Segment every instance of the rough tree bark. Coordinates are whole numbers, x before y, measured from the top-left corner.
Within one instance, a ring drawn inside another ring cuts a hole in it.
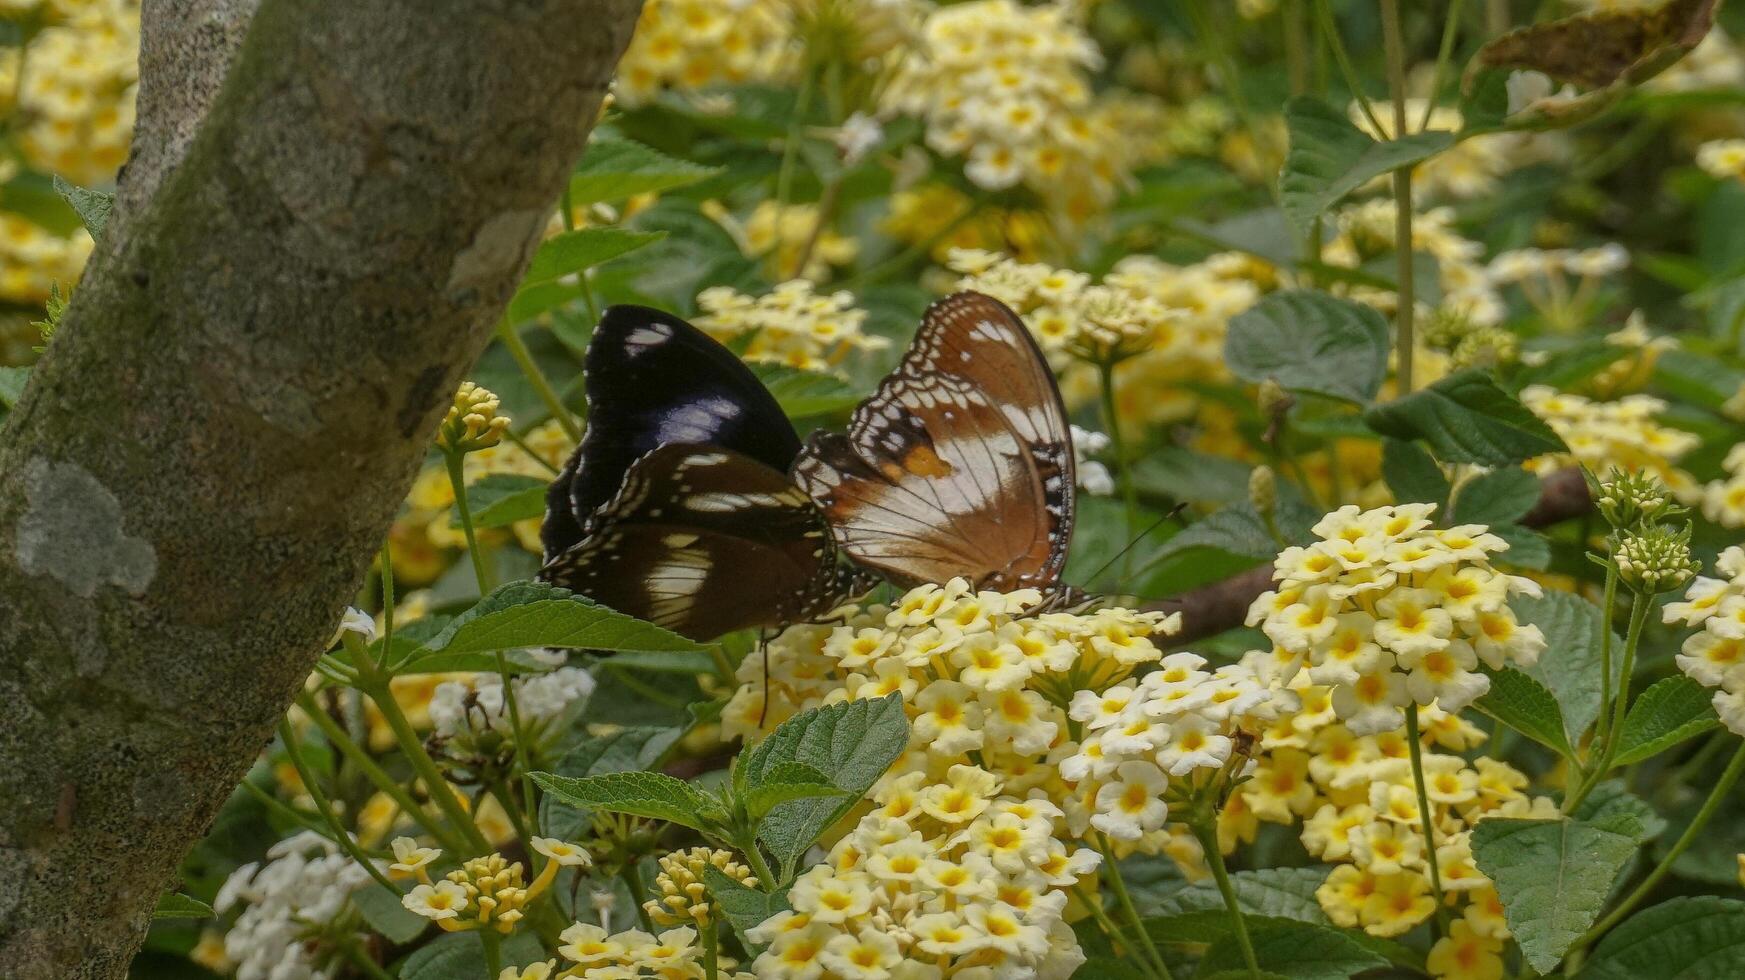
[[[641,3],[632,0],[146,0],[139,146],[120,186],[119,202],[60,332],[0,435],[0,976],[13,980],[121,977],[178,862],[256,755],[358,586],[452,392],[490,335],[585,137]]]

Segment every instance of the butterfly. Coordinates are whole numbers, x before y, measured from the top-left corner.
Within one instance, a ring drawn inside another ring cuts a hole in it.
[[[1078,602],[1083,596],[1059,581],[1075,517],[1075,472],[1070,430],[1059,390],[1040,349],[1019,317],[1001,302],[976,292],[960,292],[932,304],[900,364],[853,413],[847,434],[814,433],[793,465],[795,482],[817,502],[847,557],[903,586],[966,577],[976,588],[1009,591],[1033,587],[1042,590],[1051,606]]]
[[[540,578],[698,641],[742,629],[775,627],[818,619],[872,585],[869,577],[842,565],[822,513],[787,474],[800,449],[800,440],[775,399],[736,355],[689,323],[659,311],[632,305],[608,308],[589,343],[583,368],[590,415],[584,438],[548,491]]]

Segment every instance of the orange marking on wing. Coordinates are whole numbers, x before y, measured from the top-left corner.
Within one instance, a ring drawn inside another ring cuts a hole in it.
[[[952,471],[951,464],[940,458],[929,446],[917,446],[907,451],[902,460],[903,470],[912,475],[924,477],[941,477],[949,475]]]

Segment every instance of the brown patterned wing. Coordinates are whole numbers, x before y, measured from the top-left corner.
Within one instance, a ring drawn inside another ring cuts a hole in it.
[[[806,495],[782,473],[742,453],[712,446],[666,445],[645,454],[631,465],[617,494],[588,519],[579,540],[546,563],[539,577],[618,610],[702,642],[739,629],[780,626],[819,618],[848,597],[857,580],[837,562],[835,547],[821,514]]]
[[[814,434],[795,463],[794,478],[822,507],[840,546],[854,561],[881,571],[899,583],[940,582],[961,574],[982,588],[1056,587],[1072,529],[1075,479],[1067,418],[1054,378],[1029,331],[1010,309],[983,294],[964,292],[930,306],[902,363],[854,413],[847,435]]]

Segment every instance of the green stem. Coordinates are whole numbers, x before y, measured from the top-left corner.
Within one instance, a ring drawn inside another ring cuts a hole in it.
[[[343,955],[355,966],[374,980],[392,980],[392,976],[387,972],[357,943],[347,943],[341,947]]]
[[[1139,946],[1109,917],[1100,897],[1082,886],[1075,886],[1073,892],[1117,950],[1137,964],[1148,969],[1155,969],[1139,955]]]
[[[1486,21],[1487,32],[1492,36],[1503,34],[1509,30],[1512,20],[1509,0],[1487,0]]]
[[[1727,767],[1692,821],[1672,847],[1645,879],[1609,913],[1577,942],[1576,949],[1580,949],[1597,939],[1620,921],[1639,905],[1669,872],[1676,861],[1694,842],[1715,814],[1745,771],[1745,742],[1742,742]]]
[[[843,282],[841,288],[852,291],[879,281],[888,275],[904,268],[918,258],[930,257],[935,248],[978,212],[985,201],[979,196],[969,203],[963,211],[923,241],[915,243],[864,271],[858,273]]]
[[[1115,361],[1106,358],[1097,364],[1101,405],[1105,425],[1119,470],[1118,479],[1125,510],[1126,536],[1129,540],[1138,532],[1139,508],[1136,488],[1133,482],[1128,448],[1120,424],[1114,386]],[[1121,576],[1124,581],[1130,566],[1128,559],[1124,557]]]
[[[496,980],[501,972],[501,937],[492,929],[488,927],[479,932],[484,949],[487,971],[487,980]]]
[[[315,774],[304,761],[299,750],[297,737],[286,719],[279,721],[278,732],[290,760],[321,817],[333,831],[335,842],[378,883],[396,895],[400,891],[365,854],[340,821],[330,802],[320,787]]]
[[[1397,287],[1396,344],[1399,397],[1413,391],[1414,374],[1415,320],[1411,169],[1409,164],[1393,172],[1393,193],[1396,210],[1395,240]],[[1406,82],[1405,55],[1398,0],[1380,0],[1389,84],[1394,118],[1394,139],[1402,139],[1407,135]]]
[[[314,722],[329,742],[357,767],[374,786],[394,801],[401,811],[438,839],[446,849],[456,850],[459,842],[442,831],[439,824],[430,820],[400,783],[384,770],[320,706],[308,691],[298,694],[296,703]]]
[[[775,197],[778,205],[784,207],[788,204],[794,171],[797,160],[797,149],[802,137],[803,126],[809,110],[815,87],[815,72],[805,72],[802,77],[800,88],[796,98],[793,115],[784,145],[778,172]]]
[[[1343,43],[1329,0],[1315,0],[1315,7],[1322,34],[1331,50],[1346,83],[1364,116],[1378,136],[1386,132],[1372,104],[1363,88],[1350,56]]]
[[[1305,45],[1309,35],[1303,0],[1287,0],[1282,21],[1289,87],[1292,97],[1306,94],[1309,86],[1308,69],[1308,55]]]
[[[286,804],[248,779],[244,779],[239,785],[265,807],[287,821],[315,832],[328,839],[333,839],[333,833],[330,827],[316,815],[301,811]]]
[[[396,602],[396,586],[392,564],[391,541],[384,539],[380,553],[380,583],[382,598],[382,612],[383,628],[382,647],[384,657],[391,656],[396,620],[395,610]]]
[[[1628,708],[1629,693],[1642,633],[1653,604],[1649,597],[1638,592],[1633,594],[1630,622],[1626,638],[1623,660],[1619,672],[1616,698],[1611,707],[1612,716],[1608,728],[1602,770],[1609,768],[1616,753],[1621,732]]]
[[[426,791],[465,842],[474,849],[474,855],[490,853],[491,849],[433,760],[424,749],[422,742],[391,694],[387,677],[379,671],[356,634],[347,632],[342,639],[359,668],[359,689],[372,698],[393,732],[404,754],[416,773],[426,783]]]
[[[1420,814],[1421,831],[1425,841],[1425,857],[1429,880],[1436,905],[1436,935],[1440,936],[1447,933],[1446,910],[1439,873],[1434,826],[1434,816],[1429,804],[1422,760],[1422,743],[1417,706],[1413,704],[1406,707],[1405,715],[1410,765]]]
[[[1423,130],[1428,128],[1442,88],[1444,77],[1452,57],[1455,39],[1458,35],[1465,0],[1450,0],[1439,47],[1437,60],[1434,67],[1429,94],[1418,128]]]
[[[1171,975],[1167,965],[1149,935],[1126,886],[1115,857],[1114,851],[1105,835],[1098,833],[1095,841],[1098,851],[1103,855],[1103,868],[1119,906],[1137,936],[1139,946],[1160,976],[1169,980]]]
[[[538,828],[534,786],[530,773],[541,767],[536,747],[528,736],[518,705],[518,696],[503,651],[497,650],[494,655],[511,725],[514,747],[511,760],[519,775],[526,818],[522,833],[523,840],[530,841],[526,828]],[[512,812],[513,799],[503,799],[505,812]]]
[[[1214,818],[1202,818],[1191,821],[1189,826],[1200,843],[1231,920],[1233,931],[1243,956],[1244,962],[1252,980],[1259,980],[1261,973],[1243,913],[1219,846]]]
[[[718,980],[718,927],[716,917],[712,915],[707,923],[701,925],[701,937],[703,949],[703,963],[706,980]]]
[[[498,321],[497,335],[552,416],[556,419],[573,442],[579,442],[582,436],[581,430],[574,418],[533,358],[518,332],[506,316]]]
[[[620,871],[619,877],[625,884],[632,898],[639,924],[644,931],[654,933],[654,926],[645,906],[647,895],[636,861],[632,860],[626,863]]]
[[[464,453],[450,451],[445,454],[447,470],[454,494],[457,513],[460,519],[480,595],[488,595],[492,589],[492,574],[486,557],[478,544],[464,477]]]
[[[791,274],[792,279],[804,278],[804,271],[836,210],[841,192],[841,180],[840,176],[827,183],[816,207],[816,218],[810,231],[797,255]]]
[[[1596,719],[1593,740],[1590,744],[1593,750],[1603,750],[1609,727],[1609,714],[1603,709],[1612,702],[1613,664],[1613,634],[1612,625],[1614,621],[1618,576],[1617,565],[1613,562],[1607,561],[1603,604],[1602,669],[1601,681],[1602,691],[1602,709]]]

